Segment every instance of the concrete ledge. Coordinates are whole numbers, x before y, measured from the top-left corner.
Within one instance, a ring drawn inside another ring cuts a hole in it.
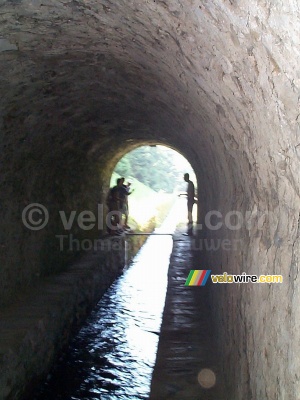
[[[107,289],[121,272],[124,266],[124,237],[107,238],[107,249],[87,254],[79,261],[72,266],[68,271],[46,279],[21,301],[0,312],[0,400],[15,400],[23,398],[37,382],[46,375],[59,351],[67,344],[71,336],[83,322],[93,307],[99,300]],[[115,251],[111,245],[112,241],[116,242]]]

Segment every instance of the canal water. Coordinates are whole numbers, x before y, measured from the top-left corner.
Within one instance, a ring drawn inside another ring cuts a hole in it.
[[[32,398],[34,400],[123,400],[147,399],[149,395],[152,373],[156,357],[157,347],[165,300],[167,285],[167,275],[172,247],[172,235],[167,235],[150,236],[131,264],[106,292],[78,334],[71,343],[68,350],[60,359],[44,384]],[[182,202],[177,202],[161,228],[155,233],[173,233],[182,207]]]

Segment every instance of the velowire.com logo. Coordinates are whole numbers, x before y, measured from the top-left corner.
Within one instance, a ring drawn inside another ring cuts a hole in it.
[[[191,270],[187,279],[185,283],[185,286],[205,286],[206,283],[211,272],[211,270]]]

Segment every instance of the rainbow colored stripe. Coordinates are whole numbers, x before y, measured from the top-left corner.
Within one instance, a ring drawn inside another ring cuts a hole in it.
[[[191,270],[185,283],[185,286],[205,286],[206,283],[209,276],[211,272],[211,270]]]

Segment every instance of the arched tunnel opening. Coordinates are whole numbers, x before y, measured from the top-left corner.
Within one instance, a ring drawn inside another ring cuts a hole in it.
[[[188,218],[186,208],[187,210],[186,188],[187,184],[184,180],[184,175],[187,173],[194,186],[194,203],[197,204],[197,180],[195,172],[189,162],[177,151],[169,147],[155,144],[138,146],[133,150],[123,155],[115,166],[110,181],[110,188],[105,200],[110,210],[110,202],[113,201],[112,194],[116,191],[121,178],[123,182],[121,191],[126,197],[119,200],[123,214],[119,216],[121,232],[124,230],[132,233],[139,234],[150,233],[162,224],[176,203],[181,200],[181,206],[178,210],[175,224],[187,225]],[[195,222],[197,222],[197,206],[194,206],[192,215]],[[111,234],[116,233],[108,228]],[[170,230],[175,229],[170,227]],[[125,207],[123,210],[123,203]]]
[[[130,1],[88,0],[52,2],[21,0],[1,2],[0,54],[1,66],[0,91],[1,173],[1,309],[6,317],[11,306],[27,296],[50,276],[64,272],[73,255],[60,251],[56,238],[67,233],[60,212],[69,217],[72,211],[88,210],[97,215],[97,205],[104,203],[112,170],[122,155],[140,145],[160,143],[176,149],[189,160],[197,176],[201,208],[199,215],[200,224],[212,210],[217,220],[199,234],[206,238],[239,241],[235,249],[205,252],[205,269],[222,274],[283,275],[283,284],[262,284],[212,285],[212,307],[221,345],[226,381],[235,383],[228,388],[230,399],[296,399],[299,392],[299,282],[299,166],[299,5],[297,1],[247,1],[219,0]],[[66,228],[68,233],[84,239],[98,237],[100,229],[83,230],[75,223]],[[28,228],[24,222],[24,209],[33,203],[45,206],[31,214],[33,224]],[[225,219],[229,212],[242,217],[240,229],[228,229]],[[5,323],[2,332],[3,349],[11,347]],[[9,358],[3,350],[4,365],[13,365],[13,355]],[[42,230],[37,224],[45,215],[49,218]]]

